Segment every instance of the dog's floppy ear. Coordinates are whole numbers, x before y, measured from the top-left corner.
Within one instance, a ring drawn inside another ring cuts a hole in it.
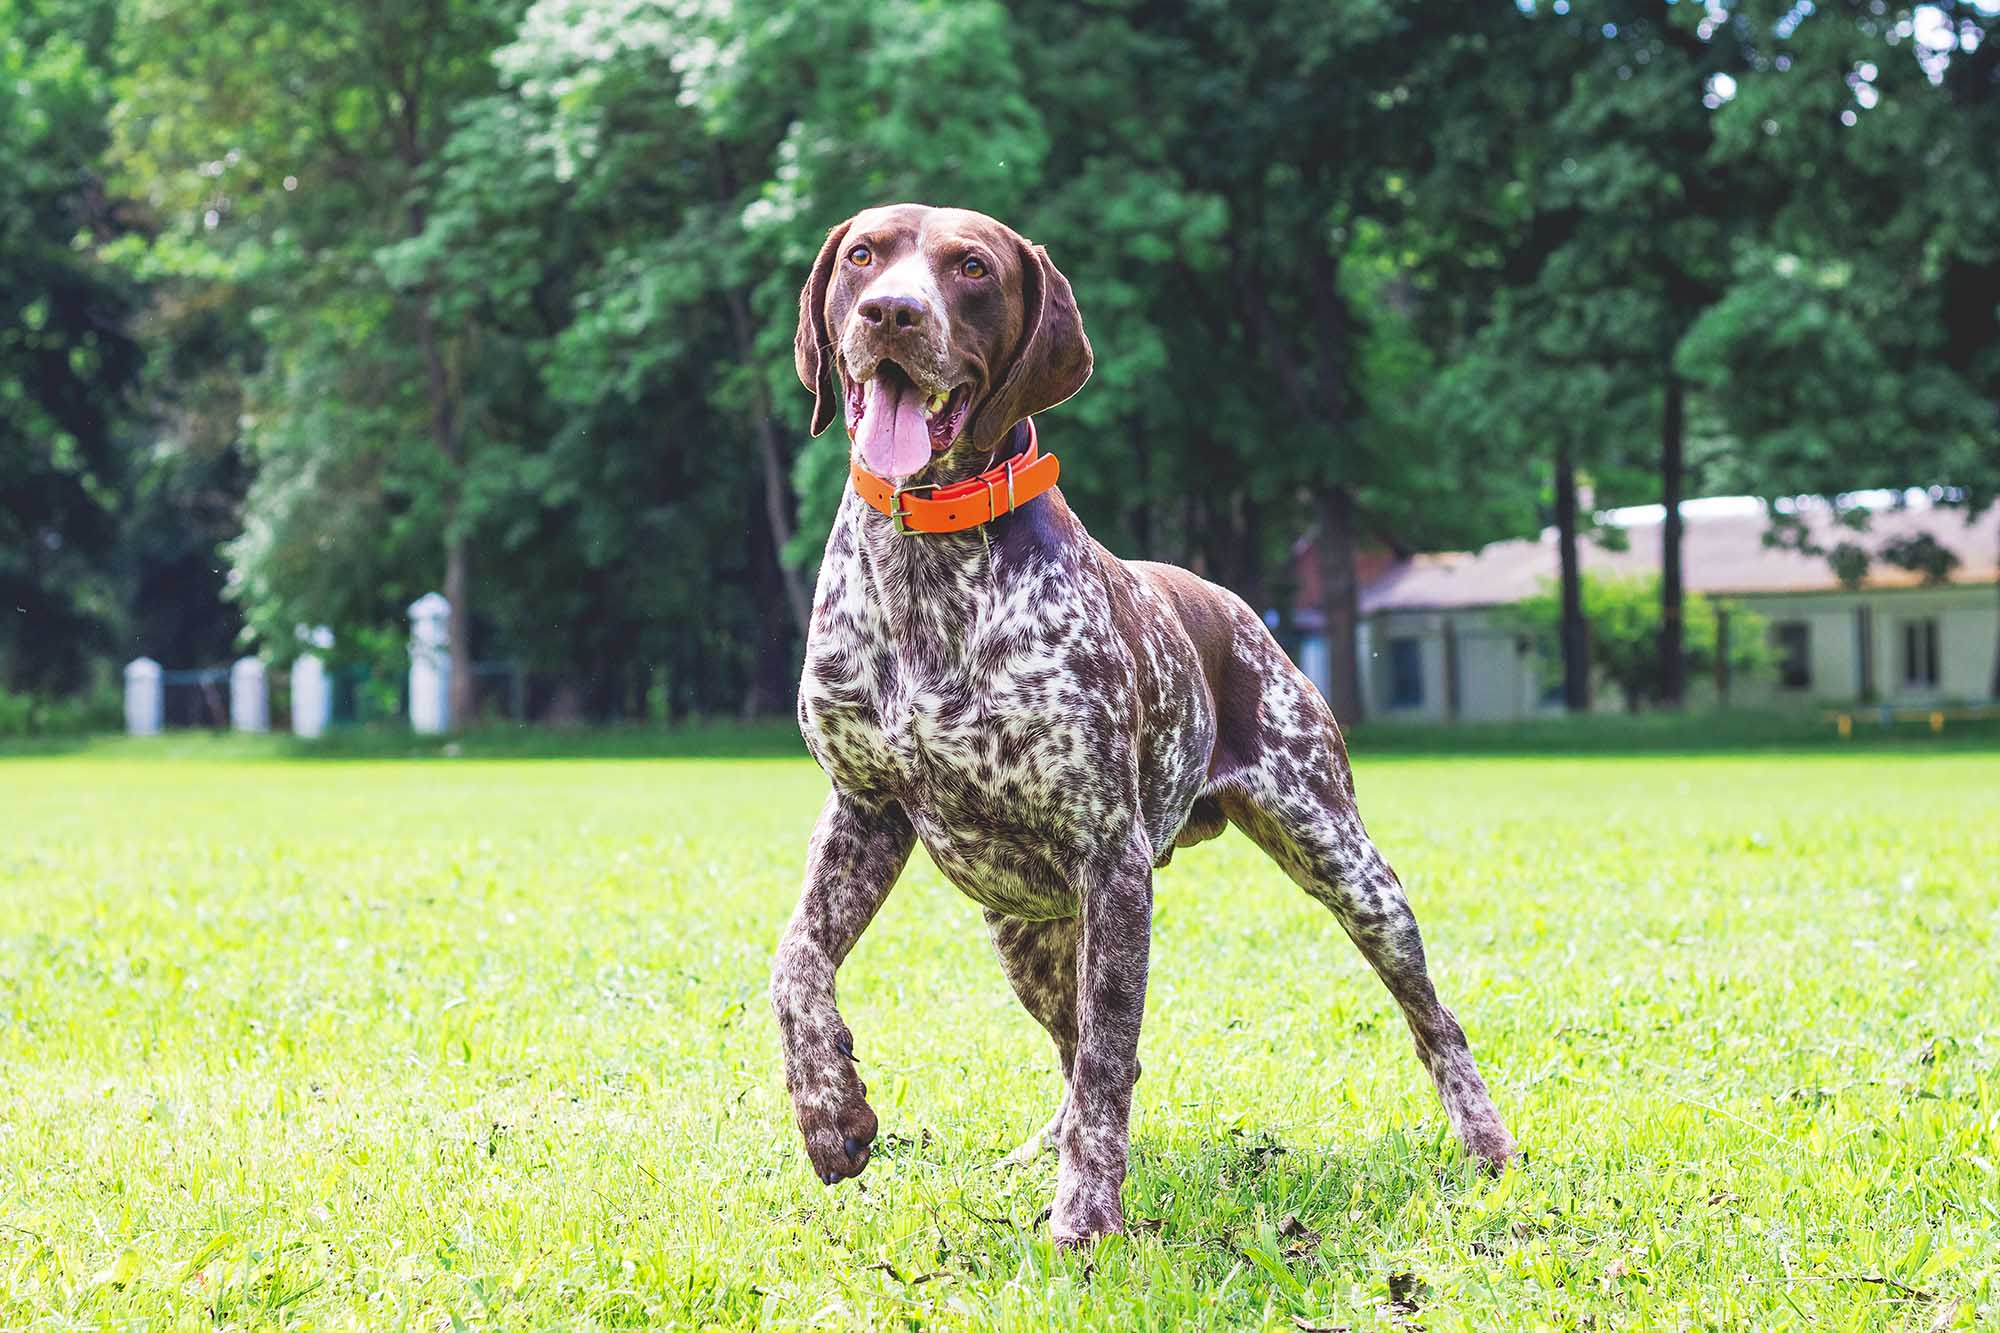
[[[827,393],[827,377],[834,373],[828,362],[831,340],[825,321],[825,301],[841,242],[851,223],[850,219],[834,227],[828,234],[800,296],[798,325],[795,337],[795,368],[801,381],[814,397],[810,433],[817,437],[833,419],[838,392]]]
[[[981,413],[980,434],[1004,432],[1024,417],[1060,404],[1076,393],[1088,379],[1093,367],[1093,354],[1068,280],[1049,259],[1043,247],[1017,237],[1022,277],[1023,323],[1019,342],[999,384]]]

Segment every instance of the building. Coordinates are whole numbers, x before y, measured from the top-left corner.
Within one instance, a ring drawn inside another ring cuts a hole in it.
[[[1826,505],[1801,503],[1798,512],[1815,543],[1828,548],[1851,539],[1874,551],[1893,540],[1927,535],[1959,558],[1945,583],[1927,586],[1922,576],[1875,559],[1859,587],[1843,587],[1826,558],[1765,544],[1769,523],[1763,501],[1733,496],[1685,503],[1683,561],[1687,591],[1736,600],[1765,619],[1777,662],[1764,678],[1726,682],[1731,706],[1966,703],[1992,699],[2000,640],[2000,513],[1990,511],[1969,525],[1962,509],[1934,506],[1917,494],[1875,497],[1868,531],[1854,533]],[[1433,721],[1523,718],[1560,712],[1559,682],[1546,667],[1551,654],[1510,623],[1508,607],[1554,583],[1558,570],[1556,534],[1551,528],[1535,539],[1494,543],[1476,552],[1429,554],[1399,559],[1364,577],[1360,640],[1363,704],[1369,716]],[[1579,543],[1583,570],[1608,577],[1658,572],[1663,512],[1654,506],[1602,514],[1599,521],[1624,529],[1626,548],[1614,551],[1587,536]],[[1327,655],[1316,611],[1297,616],[1299,663],[1325,692]],[[1725,682],[1691,680],[1690,706],[1716,705]],[[1595,683],[1593,707],[1613,712],[1625,706],[1613,686]]]

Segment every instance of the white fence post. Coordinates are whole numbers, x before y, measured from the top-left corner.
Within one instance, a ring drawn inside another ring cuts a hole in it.
[[[269,730],[269,704],[267,674],[263,662],[253,656],[237,659],[230,669],[230,719],[232,729],[239,732],[263,733]]]
[[[412,730],[419,734],[440,734],[450,729],[449,683],[451,671],[451,648],[449,633],[450,602],[439,593],[431,591],[408,607],[412,630],[410,635],[409,716]]]
[[[129,735],[146,736],[159,734],[162,728],[164,707],[164,685],[161,665],[151,658],[143,656],[128,663],[124,670],[125,691],[124,704],[126,730]]]
[[[301,625],[297,634],[313,651],[304,652],[297,658],[291,673],[292,728],[296,736],[308,739],[320,737],[331,719],[331,689],[322,653],[332,647],[331,631],[323,626],[308,630]]]

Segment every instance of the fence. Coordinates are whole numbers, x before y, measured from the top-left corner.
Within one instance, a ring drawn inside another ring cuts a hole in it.
[[[275,718],[300,737],[318,737],[334,722],[344,692],[350,717],[360,682],[330,672],[326,657],[334,642],[327,628],[299,630],[304,648],[288,672],[273,672],[258,656],[245,656],[227,667],[168,670],[150,657],[136,658],[124,668],[124,704],[126,733],[137,736],[156,735],[166,728],[227,726],[236,732],[261,733],[271,730]],[[437,734],[450,729],[450,603],[434,591],[410,606],[409,677],[403,703],[412,729],[420,734]],[[511,674],[510,700],[525,696],[518,666],[476,667],[479,675]]]

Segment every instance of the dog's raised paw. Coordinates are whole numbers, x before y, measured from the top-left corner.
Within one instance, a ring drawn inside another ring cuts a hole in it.
[[[859,1175],[869,1163],[879,1127],[876,1115],[865,1099],[864,1089],[852,1065],[842,1060],[825,1081],[812,1084],[808,1095],[793,1094],[795,1115],[808,1156],[818,1179],[829,1186]]]

